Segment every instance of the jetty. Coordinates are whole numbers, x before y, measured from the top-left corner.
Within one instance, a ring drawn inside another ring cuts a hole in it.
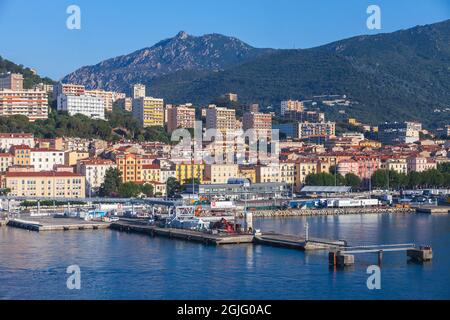
[[[87,221],[79,219],[73,218],[65,218],[43,217],[36,218],[32,217],[27,217],[27,220],[23,219],[15,218],[9,220],[7,224],[8,226],[18,228],[34,231],[40,232],[47,231],[58,231],[81,230],[89,230],[106,229],[110,227],[110,223],[98,221]]]
[[[253,234],[216,234],[192,230],[169,228],[164,228],[127,221],[119,221],[111,224],[111,229],[121,231],[145,234],[152,236],[158,236],[196,242],[200,242],[204,244],[220,245],[229,244],[234,244],[253,243]]]
[[[448,214],[450,210],[450,206],[420,206],[422,207],[415,207],[416,213],[437,214]]]
[[[295,249],[304,251],[315,250],[335,249],[339,248],[343,248],[347,245],[346,241],[342,240],[333,240],[313,238],[309,238],[291,235],[280,234],[274,233],[263,233],[259,235],[255,235],[254,240],[255,243],[279,247]]]
[[[361,246],[347,247],[329,252],[329,266],[335,266],[344,267],[353,265],[355,262],[355,254],[376,253],[378,258],[378,266],[382,267],[383,256],[385,252],[406,252],[406,256],[412,260],[420,262],[431,261],[433,257],[433,254],[431,246],[422,246],[418,247],[414,244],[408,243],[406,244],[391,244],[373,245]]]

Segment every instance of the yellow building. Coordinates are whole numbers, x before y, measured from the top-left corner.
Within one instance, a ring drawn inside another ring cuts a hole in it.
[[[176,179],[182,184],[188,183],[192,181],[192,177],[197,178],[201,185],[202,184],[204,183],[204,164],[177,164],[176,163],[175,168]]]
[[[388,159],[387,161],[381,164],[381,168],[390,171],[394,171],[401,174],[407,174],[408,172],[408,167],[407,160],[405,159]]]
[[[12,190],[8,195],[22,197],[41,197],[46,198],[50,197],[57,198],[85,198],[85,177],[82,175],[69,172],[46,172],[6,172],[3,181],[3,187]]]
[[[316,161],[306,160],[301,160],[296,162],[295,169],[295,183],[294,185],[296,190],[299,191],[301,187],[305,182],[306,178],[309,174],[315,174],[319,172],[318,168],[317,163]]]
[[[145,182],[159,182],[161,178],[160,179],[161,173],[161,169],[159,165],[155,165],[152,164],[148,165],[143,165],[142,168],[142,180]]]
[[[291,185],[295,183],[295,162],[281,162],[279,165],[280,170],[279,171],[279,182],[283,182]]]
[[[23,166],[32,164],[31,163],[31,149],[29,146],[25,145],[19,145],[11,147],[11,152],[14,158],[13,159],[13,164],[15,165],[19,165]]]
[[[204,171],[205,180],[209,180],[213,184],[226,184],[230,178],[239,178],[239,166],[236,164],[212,164],[210,165],[206,165]]]
[[[77,165],[77,162],[80,160],[88,159],[89,157],[89,153],[85,151],[70,151],[65,153],[65,165],[72,166]]]
[[[280,166],[277,164],[273,164],[265,166],[261,165],[258,165],[254,168],[256,168],[256,182],[258,183],[262,183],[279,182],[280,174]]]
[[[138,154],[130,153],[121,153],[116,155],[116,164],[119,171],[121,173],[123,182],[139,182],[143,181],[142,178],[143,156]]]
[[[137,118],[144,127],[159,126],[164,126],[164,100],[151,97],[141,97],[143,98],[133,99],[133,114],[135,118]]]
[[[239,177],[249,179],[251,183],[256,183],[256,168],[252,166],[239,166]]]
[[[364,140],[359,143],[360,148],[361,147],[366,147],[374,149],[378,149],[382,147],[382,143],[378,141],[368,140]]]

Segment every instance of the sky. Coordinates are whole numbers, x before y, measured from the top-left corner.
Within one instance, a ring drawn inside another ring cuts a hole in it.
[[[256,47],[287,48],[308,48],[357,35],[389,32],[450,19],[450,0],[239,0],[50,0],[0,0],[0,55],[14,62],[36,69],[40,75],[58,79],[82,66],[95,64],[103,60],[151,46],[161,40],[172,37],[182,30],[197,36],[210,33],[218,33],[236,37]],[[369,15],[366,11],[369,5],[378,5],[381,10],[381,30],[369,30],[365,24]],[[78,5],[81,11],[81,30],[69,30],[65,25],[69,15],[66,11],[69,5]]]

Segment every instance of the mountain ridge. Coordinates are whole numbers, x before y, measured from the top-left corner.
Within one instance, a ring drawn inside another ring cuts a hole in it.
[[[387,33],[357,36],[308,49],[257,49],[235,38],[215,34],[193,37],[182,31],[173,38],[165,39],[152,46],[153,52],[142,55],[148,47],[137,51],[139,58],[157,63],[155,53],[166,52],[172,59],[162,59],[161,72],[149,71],[140,63],[130,66],[126,64],[134,58],[133,53],[115,61],[123,62],[113,68],[104,62],[87,68],[80,75],[79,70],[66,77],[65,80],[103,88],[128,92],[132,83],[141,82],[148,86],[149,95],[163,97],[172,103],[192,102],[197,105],[204,105],[224,92],[237,92],[242,103],[278,104],[282,100],[288,98],[300,99],[319,94],[346,94],[358,103],[345,110],[349,116],[360,117],[362,121],[377,122],[388,120],[420,120],[429,125],[442,125],[448,120],[433,113],[434,108],[450,107],[450,19],[441,22]],[[212,42],[214,48],[221,48],[218,57],[207,50]],[[95,66],[112,70],[95,70]],[[189,45],[192,41],[198,44]],[[106,61],[114,61],[117,57]]]

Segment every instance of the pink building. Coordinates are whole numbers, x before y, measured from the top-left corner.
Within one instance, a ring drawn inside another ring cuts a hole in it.
[[[362,156],[358,157],[354,157],[351,159],[343,160],[338,163],[337,169],[338,173],[344,176],[348,173],[352,173],[356,175],[362,179],[368,179],[380,168],[381,164],[380,159],[375,157],[367,157]]]
[[[419,172],[423,172],[429,170],[435,169],[438,167],[437,166],[436,162],[428,158],[415,156],[416,157],[409,157],[407,160],[408,172],[414,171]]]
[[[355,175],[359,176],[359,165],[357,161],[350,159],[346,159],[348,160],[343,160],[338,163],[337,168],[337,172],[343,176],[344,176],[349,173],[355,174]]]

